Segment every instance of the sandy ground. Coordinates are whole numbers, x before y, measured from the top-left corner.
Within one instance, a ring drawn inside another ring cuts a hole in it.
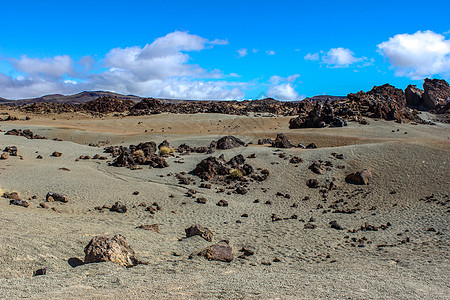
[[[344,128],[288,130],[288,117],[249,117],[211,114],[179,115],[161,114],[155,116],[95,119],[83,116],[32,116],[31,121],[0,122],[0,130],[29,129],[38,134],[65,141],[29,140],[22,137],[0,135],[0,147],[16,145],[23,160],[16,157],[0,161],[0,187],[6,192],[17,191],[24,198],[36,197],[28,208],[10,205],[8,199],[0,198],[0,298],[89,298],[93,299],[190,298],[395,299],[449,299],[449,261],[450,125],[439,124],[435,126],[403,124],[371,120],[370,125],[351,124]],[[194,169],[195,165],[209,155],[197,154],[168,159],[169,168],[133,170],[109,166],[108,161],[86,160],[75,162],[77,156],[101,154],[103,149],[86,145],[109,140],[111,145],[126,145],[153,140],[158,143],[166,139],[175,147],[184,142],[194,146],[208,146],[211,141],[229,133],[255,144],[244,148],[216,151],[213,156],[224,154],[228,160],[235,155],[256,153],[256,158],[246,160],[254,167],[269,168],[271,176],[263,183],[252,182],[246,195],[216,193],[216,184],[211,190],[198,188],[200,180],[193,175],[197,185],[179,185],[173,174]],[[84,258],[84,248],[94,235],[113,235],[119,233],[124,235],[139,257],[150,263],[126,269],[111,263],[88,264],[73,268],[68,264],[71,258]],[[212,244],[198,237],[184,238],[184,229],[198,222],[215,232],[215,242],[228,239],[237,258],[243,245],[251,245],[256,253],[247,260],[236,258],[230,263],[208,261],[202,258],[187,259],[190,253]],[[316,143],[320,148],[311,150],[293,149],[279,150],[255,145],[258,138],[274,138],[277,132],[283,132],[295,143]],[[318,190],[307,188],[306,182],[310,177],[324,181],[334,177],[340,188],[329,192],[325,202]],[[368,186],[356,186],[344,182],[346,174],[366,168],[373,172],[374,177]],[[61,212],[37,207],[49,191],[64,193],[70,198],[68,203],[48,203]],[[320,176],[311,172],[307,167],[317,159],[332,161],[334,166],[345,165],[344,169],[333,167]],[[124,214],[95,211],[94,206],[111,205],[120,200],[130,209]],[[353,215],[328,212],[328,207],[341,199],[346,202],[346,208],[362,208]],[[358,228],[366,222],[378,226],[390,222],[392,226],[385,230],[348,232]],[[153,216],[137,205],[143,201],[149,204],[157,201],[163,208]],[[198,195],[208,199],[206,204],[199,204],[184,194],[188,188],[198,189]],[[160,224],[161,234],[135,228],[140,224]],[[279,155],[302,157],[305,162],[295,165]],[[271,222],[272,213],[284,218],[296,214],[298,219]],[[48,267],[48,275],[32,277],[32,271],[44,267]],[[304,229],[304,225],[312,216],[317,229]],[[335,219],[345,230],[333,230],[328,223]],[[354,247],[351,240],[364,238],[363,247]],[[433,194],[436,200],[428,203],[419,199]],[[343,153],[344,160],[334,159],[332,152]],[[221,199],[228,201],[229,207],[215,206]],[[276,196],[277,192],[290,193],[291,199]],[[59,158],[49,156],[54,151],[63,152]],[[43,156],[42,161],[34,158],[39,154]]]

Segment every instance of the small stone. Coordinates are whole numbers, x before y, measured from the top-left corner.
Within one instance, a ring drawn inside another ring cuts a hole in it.
[[[42,268],[40,269],[39,269],[35,271],[33,271],[33,276],[39,276],[46,275],[47,273],[47,268]]]
[[[135,191],[134,190],[133,195],[139,195],[139,191]]]
[[[114,212],[122,213],[126,213],[127,209],[127,207],[119,201],[117,202],[112,206],[110,210]]]
[[[29,205],[29,203],[25,200],[16,199],[12,199],[11,201],[10,199],[10,205],[15,205],[19,206],[28,207]]]
[[[219,206],[226,207],[228,206],[228,202],[225,200],[221,200],[215,205]]]
[[[135,228],[139,228],[145,230],[150,230],[155,232],[160,233],[159,225],[157,224],[153,224],[149,225],[141,225]]]
[[[53,152],[51,156],[56,157],[61,157],[62,155],[62,153],[56,151],[54,152]]]
[[[315,229],[317,226],[315,224],[309,223],[305,223],[304,225],[304,229]]]
[[[68,201],[67,197],[65,195],[57,193],[49,192],[46,196],[46,201],[49,202],[57,201],[65,203],[69,202]]]

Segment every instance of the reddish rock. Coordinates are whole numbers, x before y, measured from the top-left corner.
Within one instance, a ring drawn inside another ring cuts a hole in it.
[[[46,201],[49,202],[57,201],[67,203],[68,201],[67,197],[65,195],[57,193],[49,192],[46,196]]]
[[[29,205],[29,203],[25,200],[17,199],[14,199],[10,200],[10,205],[15,205],[19,206],[28,207]]]
[[[365,169],[361,171],[360,171],[347,175],[346,179],[345,179],[347,183],[355,184],[360,185],[367,185],[372,178],[372,174],[370,170]]]
[[[141,225],[135,228],[140,228],[140,229],[153,231],[159,233],[160,233],[159,225],[157,224],[153,224],[149,225]]]
[[[289,148],[293,147],[293,146],[290,141],[283,133],[279,133],[276,138],[272,146],[278,148]]]
[[[425,78],[423,85],[424,90],[423,97],[424,105],[428,108],[433,109],[440,105],[444,106],[448,103],[450,96],[450,87],[448,83],[444,80],[440,79],[431,79]]]
[[[210,242],[212,241],[214,235],[212,231],[207,228],[202,226],[198,224],[195,224],[185,229],[186,237],[188,238],[197,235],[201,236],[201,237]]]
[[[228,244],[223,243],[221,244],[217,244],[209,246],[197,252],[190,255],[190,259],[191,258],[195,255],[200,256],[202,256],[209,260],[221,261],[224,262],[231,262],[234,258],[233,254],[232,249]]]

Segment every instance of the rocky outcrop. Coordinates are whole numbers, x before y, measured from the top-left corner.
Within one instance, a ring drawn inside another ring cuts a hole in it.
[[[427,108],[432,109],[436,108],[438,106],[445,106],[449,102],[450,96],[450,87],[448,83],[444,80],[440,79],[431,79],[425,78],[423,86],[424,90],[423,97],[424,104]]]
[[[101,97],[97,99],[86,103],[82,105],[82,108],[87,111],[90,112],[103,114],[115,112],[124,112],[129,110],[135,103],[131,100],[120,99],[116,97]]]
[[[423,99],[422,94],[423,96],[424,91],[416,87],[416,85],[408,85],[406,89],[405,90],[406,104],[412,106],[419,106],[423,105]]]
[[[48,138],[38,135],[36,135],[31,131],[27,129],[23,130],[23,131],[20,129],[13,129],[6,132],[5,135],[9,135],[22,136],[28,139],[46,139]]]
[[[84,263],[88,263],[111,262],[118,264],[124,267],[132,267],[136,265],[141,263],[139,259],[136,258],[135,251],[131,247],[126,240],[122,235],[119,234],[112,237],[104,236],[95,236],[84,249],[85,255]]]

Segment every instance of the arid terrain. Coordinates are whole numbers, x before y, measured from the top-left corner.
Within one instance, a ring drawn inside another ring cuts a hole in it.
[[[11,199],[0,198],[0,298],[43,298],[47,299],[88,298],[92,299],[145,298],[288,298],[297,299],[337,298],[366,299],[448,299],[450,268],[449,252],[450,172],[450,125],[438,122],[432,114],[422,113],[419,117],[436,123],[431,125],[370,119],[369,125],[349,121],[346,127],[289,129],[289,116],[262,117],[222,114],[166,114],[120,117],[105,114],[102,118],[80,113],[47,114],[43,115],[14,111],[18,120],[1,122],[0,148],[17,146],[17,155],[0,161],[0,187],[5,195],[15,192],[30,206],[10,205]],[[187,154],[177,151],[163,156],[168,167],[120,167],[117,156],[104,150],[108,146],[127,146],[152,141],[158,145],[166,139],[175,150],[182,144],[208,148],[208,152]],[[94,236],[112,236],[122,234],[142,263],[128,268],[109,262],[80,264],[85,260],[85,248]],[[203,180],[193,171],[203,159],[222,155],[225,163],[240,153],[254,171],[252,175],[229,179],[225,175]],[[226,239],[234,257],[231,262],[216,261],[190,254]],[[275,139],[278,133],[284,133],[293,145],[314,143],[318,148],[304,149],[300,147],[283,148],[258,145],[259,138]],[[230,134],[248,145],[224,150],[210,147],[210,143]],[[199,236],[186,237],[185,229],[199,223],[215,234],[211,242]],[[357,185],[346,179],[347,175],[366,169],[371,173],[368,184]],[[3,135],[13,129],[27,129],[48,139],[28,139],[23,136]],[[64,194],[67,202],[46,200],[48,192]],[[111,209],[118,200],[128,208],[124,214]],[[270,175],[260,181],[254,176],[267,169]],[[143,230],[137,226],[157,224],[158,230]],[[33,277],[33,272],[46,267],[46,275]],[[310,179],[317,179],[315,188]]]

